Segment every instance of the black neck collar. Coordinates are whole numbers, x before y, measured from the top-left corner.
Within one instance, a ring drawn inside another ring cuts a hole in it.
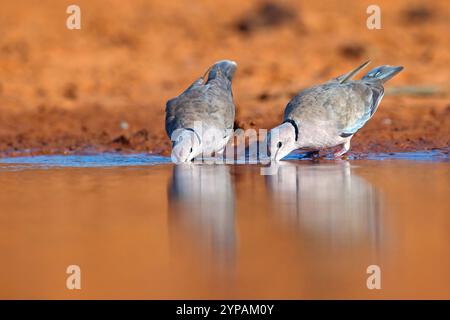
[[[294,120],[290,119],[286,119],[283,123],[289,123],[294,127],[295,133],[295,141],[298,141],[299,130],[297,124]]]
[[[201,139],[199,135],[194,129],[190,128],[185,128],[185,130],[192,131],[195,135],[198,141],[199,145],[201,144]]]

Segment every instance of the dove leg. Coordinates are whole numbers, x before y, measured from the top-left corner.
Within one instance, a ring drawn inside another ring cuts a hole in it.
[[[217,149],[216,154],[221,156],[223,155],[227,144],[230,138],[230,135],[227,136],[226,135],[218,148],[218,151]]]
[[[224,155],[223,154],[225,150],[228,139],[225,139],[221,144],[221,145],[216,152],[216,154],[220,155]]]
[[[224,152],[225,148],[226,147],[221,148],[220,150],[216,151],[216,154],[220,156],[222,156]]]
[[[338,158],[347,153],[350,148],[350,139],[341,145],[340,144],[340,148],[334,153],[334,157],[337,158]]]

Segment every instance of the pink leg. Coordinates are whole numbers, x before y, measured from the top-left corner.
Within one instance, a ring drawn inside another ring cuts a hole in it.
[[[347,153],[350,148],[350,139],[341,145],[340,144],[340,148],[334,153],[334,157],[337,158],[339,158],[346,153]]]

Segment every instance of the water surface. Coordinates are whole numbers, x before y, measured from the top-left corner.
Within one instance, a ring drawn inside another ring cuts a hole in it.
[[[370,160],[333,161],[283,161],[273,175],[261,175],[259,165],[172,165],[167,157],[102,155],[97,156],[52,156],[0,159],[0,260],[2,264],[0,276],[0,298],[450,298],[450,216],[450,168],[446,157],[417,157],[377,155]],[[82,272],[82,290],[67,291],[65,269],[72,264],[80,265]],[[382,290],[367,290],[368,265],[379,265],[382,272]]]

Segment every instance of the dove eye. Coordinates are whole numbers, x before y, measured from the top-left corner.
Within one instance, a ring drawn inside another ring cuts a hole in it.
[[[277,143],[277,148],[281,148],[282,144],[282,142],[281,141]]]

